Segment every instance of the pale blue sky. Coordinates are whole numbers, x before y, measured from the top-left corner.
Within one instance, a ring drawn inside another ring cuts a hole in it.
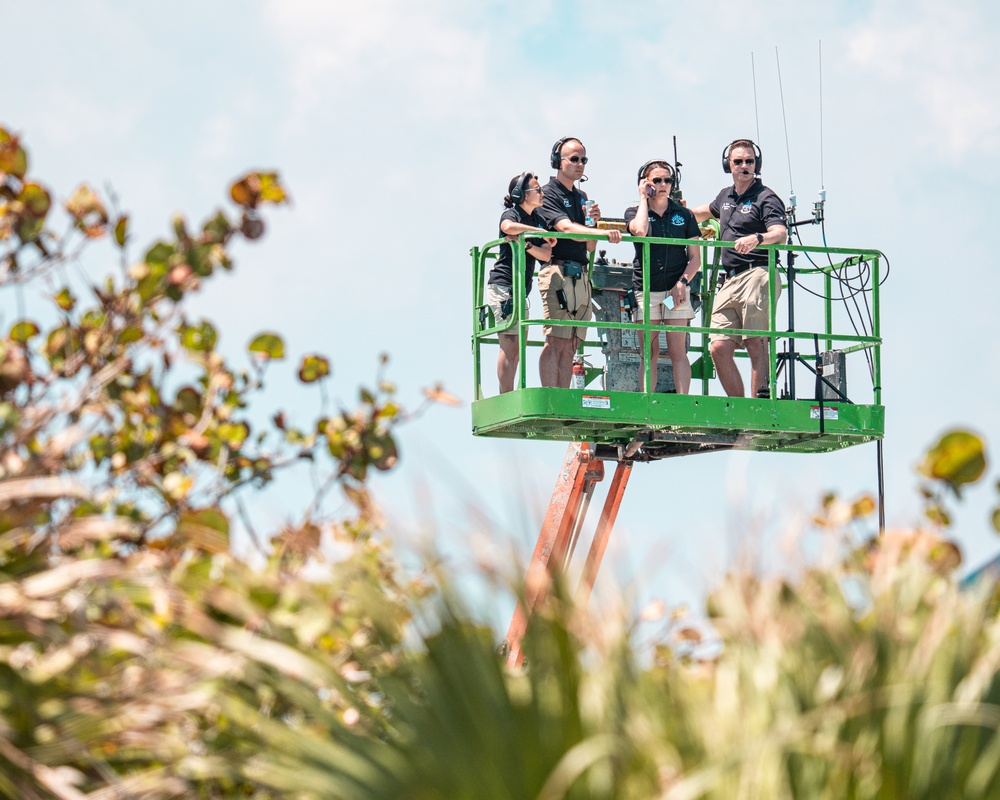
[[[334,362],[333,394],[352,404],[356,385],[372,378],[378,352],[387,351],[405,403],[417,405],[420,387],[440,380],[465,400],[471,399],[469,247],[494,237],[508,178],[526,168],[547,175],[548,148],[561,135],[579,135],[590,151],[588,190],[608,214],[620,215],[632,199],[637,165],[670,152],[671,135],[678,135],[688,202],[705,203],[725,184],[718,153],[730,139],[756,132],[752,53],[766,182],[785,198],[790,188],[775,59],[779,49],[794,189],[806,208],[821,185],[818,41],[823,53],[823,168],[829,245],[881,248],[891,259],[892,273],[883,290],[884,398],[887,408],[886,475],[888,524],[909,524],[919,517],[913,466],[927,445],[948,425],[970,425],[1000,449],[996,408],[1000,360],[991,301],[998,285],[988,212],[1000,122],[996,85],[1000,12],[984,0],[949,5],[920,0],[861,3],[672,3],[380,1],[68,2],[2,3],[8,32],[1,122],[25,135],[35,171],[64,198],[79,181],[112,186],[133,216],[138,243],[158,236],[178,209],[198,221],[223,201],[228,181],[248,168],[278,168],[294,197],[294,207],[269,213],[269,232],[259,246],[241,250],[237,274],[213,281],[198,310],[219,323],[225,348],[238,352],[253,333],[268,327],[285,332],[291,352],[326,351]],[[875,447],[868,446],[826,456],[720,454],[636,467],[606,567],[643,597],[659,595],[669,603],[690,601],[750,543],[790,538],[827,488],[849,495],[875,488]],[[473,439],[467,409],[435,409],[401,432],[403,467],[374,485],[402,528],[434,523],[439,543],[464,566],[471,542],[529,555],[565,447]],[[1000,543],[989,533],[986,512],[997,497],[992,481],[970,492],[955,529],[971,567],[992,556]],[[261,496],[258,514],[279,522],[296,502],[295,486]],[[306,417],[314,398],[277,387],[272,401]],[[292,359],[271,379],[272,387],[294,374]],[[10,292],[0,298],[5,320],[14,314]],[[783,551],[759,556],[770,564],[788,557]],[[805,242],[818,244],[818,230],[805,229]]]

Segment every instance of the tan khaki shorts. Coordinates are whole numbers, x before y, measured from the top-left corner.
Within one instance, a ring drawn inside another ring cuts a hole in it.
[[[730,328],[752,330],[768,330],[769,280],[767,269],[755,267],[726,280],[722,288],[715,297],[711,321],[711,328],[723,329]],[[710,341],[725,340],[734,341],[738,347],[742,345],[744,337],[734,334],[714,333],[710,335]],[[776,294],[780,296],[781,286],[779,281]]]
[[[671,309],[666,306],[665,301],[670,292],[650,292],[650,302],[651,314],[649,322],[663,322],[688,321],[694,318],[696,313],[690,301],[690,287],[685,287],[685,298],[683,303]],[[635,313],[635,322],[643,322],[643,293],[636,291],[638,306]]]
[[[591,289],[589,279],[585,276],[575,280],[564,278],[560,266],[552,264],[542,269],[538,277],[539,290],[543,301],[543,318],[557,320],[574,320],[589,321],[593,315],[591,300]],[[582,340],[586,338],[587,328],[574,326],[543,326],[544,335],[559,338],[570,338],[574,336]],[[561,289],[565,292],[567,309],[561,309],[557,293]]]
[[[486,305],[491,309],[494,319],[494,325],[499,325],[511,322],[513,315],[513,303],[511,307],[511,313],[505,317],[502,313],[501,304],[508,300],[512,297],[512,288],[495,284],[487,284]],[[517,327],[511,326],[507,330],[499,331],[501,335],[517,336]],[[526,309],[530,308],[530,301],[526,298]]]

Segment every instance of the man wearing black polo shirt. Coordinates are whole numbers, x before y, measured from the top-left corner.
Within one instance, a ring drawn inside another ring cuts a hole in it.
[[[547,319],[588,321],[592,318],[591,289],[588,271],[588,255],[596,245],[595,240],[576,240],[559,238],[554,245],[550,264],[539,273],[539,288],[543,301],[543,317]],[[539,213],[549,230],[568,233],[594,233],[595,229],[584,224],[588,215],[596,222],[602,215],[596,202],[585,212],[586,194],[574,184],[584,178],[584,168],[588,160],[584,146],[576,138],[566,137],[554,143],[550,156],[550,163],[557,173],[544,188],[543,205]],[[539,372],[542,386],[568,388],[571,382],[573,358],[586,335],[586,328],[566,325],[543,326],[545,341],[539,357]],[[621,242],[621,232],[612,230],[607,232],[608,242]]]
[[[759,149],[750,139],[737,139],[723,150],[723,170],[733,176],[733,186],[722,190],[712,203],[692,209],[699,223],[712,217],[719,219],[721,240],[734,242],[734,247],[722,249],[721,264],[726,273],[725,283],[716,295],[711,322],[712,328],[723,329],[767,330],[769,326],[769,297],[768,254],[758,246],[784,242],[786,235],[784,203],[759,178],[762,157]],[[751,388],[757,396],[769,396],[767,339],[759,337],[742,337],[736,334],[712,333],[710,349],[720,381],[728,396],[745,396],[744,383],[735,362],[735,349],[745,347],[751,362]],[[775,290],[780,293],[780,281]]]
[[[687,325],[696,314],[690,300],[689,284],[700,268],[700,250],[698,246],[652,244],[649,248],[649,313],[644,315],[643,282],[643,244],[634,242],[635,252],[633,278],[633,290],[638,300],[635,321],[659,322],[674,326]],[[628,232],[639,237],[698,239],[701,234],[692,212],[670,198],[674,182],[674,170],[665,160],[651,160],[640,167],[638,173],[638,204],[625,210],[624,217]],[[683,331],[668,331],[666,335],[668,352],[672,365],[676,393],[685,394],[690,392],[691,368],[687,353],[687,334]],[[659,335],[653,335],[651,343],[651,362],[657,365],[659,354]],[[639,388],[644,385],[643,337],[640,332]],[[653,370],[653,383],[655,387],[657,371]]]

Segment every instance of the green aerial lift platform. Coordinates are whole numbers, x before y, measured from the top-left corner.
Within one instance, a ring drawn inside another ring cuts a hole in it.
[[[528,572],[525,594],[514,615],[504,648],[510,664],[521,663],[520,644],[531,608],[545,596],[551,571],[568,566],[595,483],[603,479],[603,462],[615,461],[617,468],[581,580],[583,594],[591,590],[633,463],[731,449],[794,453],[822,453],[871,442],[878,442],[879,510],[883,522],[881,441],[884,434],[884,409],[882,405],[879,291],[884,278],[884,255],[878,250],[792,245],[767,245],[770,283],[769,330],[727,332],[768,338],[769,380],[765,397],[730,397],[711,393],[714,371],[709,351],[709,326],[722,249],[733,244],[716,240],[717,227],[704,226],[705,238],[696,241],[624,236],[622,242],[643,244],[644,284],[647,288],[650,244],[700,245],[702,270],[695,297],[702,305],[691,326],[674,327],[631,322],[631,263],[591,257],[590,272],[597,315],[590,321],[549,321],[529,316],[524,289],[524,235],[513,241],[514,313],[508,325],[496,326],[484,301],[486,273],[503,239],[472,248],[474,391],[472,433],[481,436],[571,443]],[[528,375],[537,370],[537,359],[527,357],[544,343],[530,337],[530,329],[545,324],[587,326],[588,336],[579,359],[587,364],[583,389],[529,386]],[[494,352],[501,332],[518,336],[519,362],[514,391],[489,395],[483,387],[483,356]],[[673,394],[672,368],[664,345],[657,364],[651,363],[651,336],[666,330],[686,330],[692,364],[692,394]],[[597,229],[592,235],[548,233],[555,237],[606,239]],[[644,379],[638,380],[640,357],[645,366]],[[803,318],[810,329],[796,326]],[[807,377],[796,385],[799,372]]]

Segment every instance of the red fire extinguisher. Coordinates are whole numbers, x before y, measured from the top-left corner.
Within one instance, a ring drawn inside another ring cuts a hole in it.
[[[584,389],[586,380],[585,377],[585,369],[584,365],[580,359],[575,359],[573,363],[570,388],[577,389]]]

